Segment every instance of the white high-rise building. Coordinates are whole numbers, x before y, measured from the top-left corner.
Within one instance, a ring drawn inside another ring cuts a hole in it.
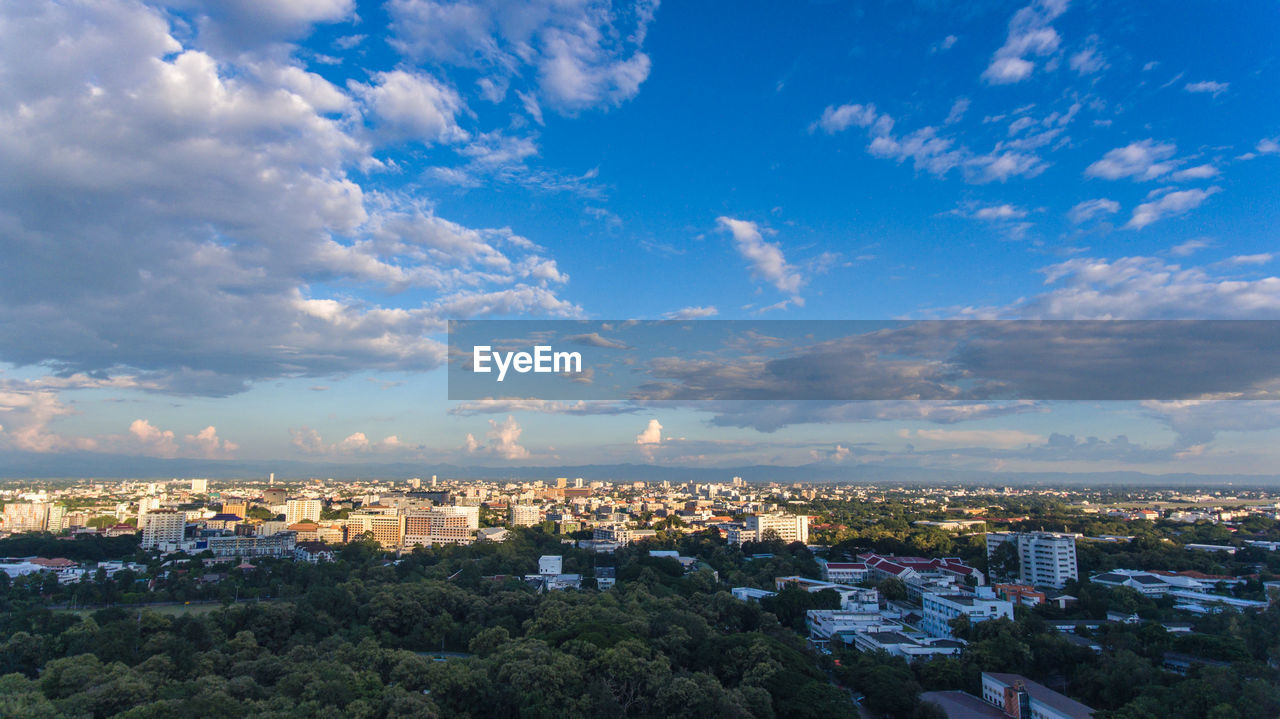
[[[290,525],[303,521],[320,522],[323,506],[323,502],[319,499],[287,499],[286,504],[286,522]]]
[[[161,507],[162,501],[160,497],[150,496],[139,498],[138,526],[142,527],[146,515],[152,511],[157,510]]]
[[[808,543],[809,516],[805,515],[775,514],[758,514],[746,517],[745,526],[739,531],[730,533],[730,541],[740,544],[747,541],[762,541],[771,533],[776,533],[777,537],[786,543],[799,542]]]
[[[208,479],[191,479],[190,482],[191,488],[191,492],[195,494],[206,494],[208,490]]]
[[[466,517],[468,529],[473,532],[479,529],[479,521],[480,507],[477,505],[444,505],[446,506],[433,507],[432,511],[445,515]]]
[[[1078,580],[1078,570],[1075,535],[1046,532],[1001,532],[986,534],[988,561],[1000,546],[1007,542],[1015,542],[1019,561],[1019,581],[1025,584],[1063,588],[1068,581]]]
[[[540,508],[535,505],[531,505],[513,504],[510,509],[510,521],[513,526],[524,527],[537,525],[541,520],[541,515]]]
[[[178,545],[182,542],[186,525],[186,515],[184,511],[168,509],[154,509],[143,514],[141,521],[142,537],[141,548],[148,549],[176,550]]]
[[[47,502],[11,503],[4,505],[3,516],[3,528],[7,531],[16,533],[21,532],[34,532],[45,531],[51,505]]]

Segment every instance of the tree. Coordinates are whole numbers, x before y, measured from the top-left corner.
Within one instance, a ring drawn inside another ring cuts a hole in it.
[[[1017,580],[1020,576],[1020,559],[1016,543],[1012,541],[1005,541],[992,551],[988,561],[988,569],[992,579],[1011,580]]]

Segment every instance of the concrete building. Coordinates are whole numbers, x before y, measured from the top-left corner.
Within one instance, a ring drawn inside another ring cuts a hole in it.
[[[1017,674],[994,673],[984,672],[982,676],[982,700],[1002,710],[1006,715],[1023,719],[1090,719],[1094,714],[1094,709]]]
[[[190,482],[190,489],[193,494],[207,494],[208,490],[208,479],[192,479]]]
[[[365,534],[371,534],[376,541],[385,548],[394,548],[399,547],[403,544],[405,529],[405,518],[394,512],[384,513],[370,511],[351,513],[345,521],[346,529],[346,534],[349,540]]]
[[[466,520],[468,529],[473,532],[479,529],[480,506],[478,505],[448,505],[433,507],[431,511],[437,512],[441,514],[453,516],[463,516]]]
[[[408,512],[404,517],[404,530],[403,545],[407,548],[418,546],[432,546],[444,544],[468,544],[472,542],[474,531],[470,526],[468,517],[462,514],[454,514],[437,511],[443,508],[434,508],[430,510]]]
[[[541,522],[541,513],[540,508],[536,505],[513,504],[510,508],[510,522],[513,526],[522,527],[527,527],[536,525]]]
[[[176,551],[183,540],[186,526],[186,513],[178,510],[154,509],[143,515],[141,528],[142,532],[141,549],[158,549],[164,551]]]
[[[785,543],[799,542],[808,544],[809,517],[805,515],[775,514],[755,514],[747,517],[742,528],[736,531],[731,530],[729,538],[730,543],[759,542],[775,535]]]
[[[51,505],[45,502],[30,502],[28,503],[9,503],[4,506],[3,517],[3,529],[12,533],[46,531],[48,516]]]
[[[1013,605],[1011,601],[996,598],[993,592],[988,589],[981,594],[924,594],[922,603],[923,617],[920,628],[933,637],[953,637],[950,621],[961,616],[967,616],[971,622],[975,623],[1003,617],[1013,619]]]
[[[1017,549],[1019,561],[1019,583],[1062,589],[1070,581],[1078,580],[1078,570],[1075,535],[1046,532],[1001,532],[986,534],[988,560],[1001,545],[1011,541]]]
[[[268,536],[225,536],[208,538],[207,548],[217,557],[284,557],[293,555],[296,545],[296,533],[289,531],[285,531]]]
[[[323,502],[319,499],[288,499],[286,503],[286,523],[290,525],[304,521],[319,522],[323,508]]]
[[[831,562],[823,558],[815,558],[821,570],[822,577],[825,581],[849,584],[857,584],[867,579],[869,569],[865,562]]]

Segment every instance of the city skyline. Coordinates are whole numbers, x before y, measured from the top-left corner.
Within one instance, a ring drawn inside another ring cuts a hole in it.
[[[0,6],[0,247],[0,465],[64,468],[161,460],[219,461],[514,468],[634,464],[710,469],[765,465],[821,467],[824,476],[859,470],[1267,475],[1280,465],[1280,408],[1269,401],[1002,402],[896,401],[697,402],[449,401],[444,372],[447,319],[1280,319],[1276,242],[1280,122],[1273,32],[1280,10],[1263,5],[1120,8],[1059,1],[864,6],[534,2],[513,14],[490,2],[133,3],[104,0]]]

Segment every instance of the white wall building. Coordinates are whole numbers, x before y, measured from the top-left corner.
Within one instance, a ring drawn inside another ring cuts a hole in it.
[[[286,503],[286,525],[292,525],[304,521],[319,522],[323,508],[323,502],[319,499],[288,499]]]
[[[1075,535],[1046,532],[1001,532],[987,534],[987,554],[989,561],[996,549],[1007,542],[1013,542],[1017,548],[1019,560],[1019,581],[1025,584],[1063,588],[1067,582],[1078,579],[1078,571]]]
[[[513,504],[510,508],[510,521],[513,526],[522,527],[534,526],[540,523],[541,519],[541,513],[540,508],[536,505]]]
[[[186,524],[186,513],[178,510],[155,509],[145,513],[142,517],[142,532],[141,549],[158,549],[164,551],[176,551],[183,540]]]
[[[735,533],[730,533],[730,541],[740,544],[749,541],[756,542],[763,541],[770,533],[774,534],[785,543],[800,542],[808,544],[809,517],[805,515],[775,514],[757,514],[746,517],[745,523],[742,529]]]
[[[949,622],[960,616],[967,616],[971,622],[976,623],[1001,617],[1013,619],[1013,605],[1011,601],[999,599],[994,597],[971,594],[930,594],[924,594],[922,603],[923,613],[921,628],[930,635],[936,637],[949,637],[953,636]]]

